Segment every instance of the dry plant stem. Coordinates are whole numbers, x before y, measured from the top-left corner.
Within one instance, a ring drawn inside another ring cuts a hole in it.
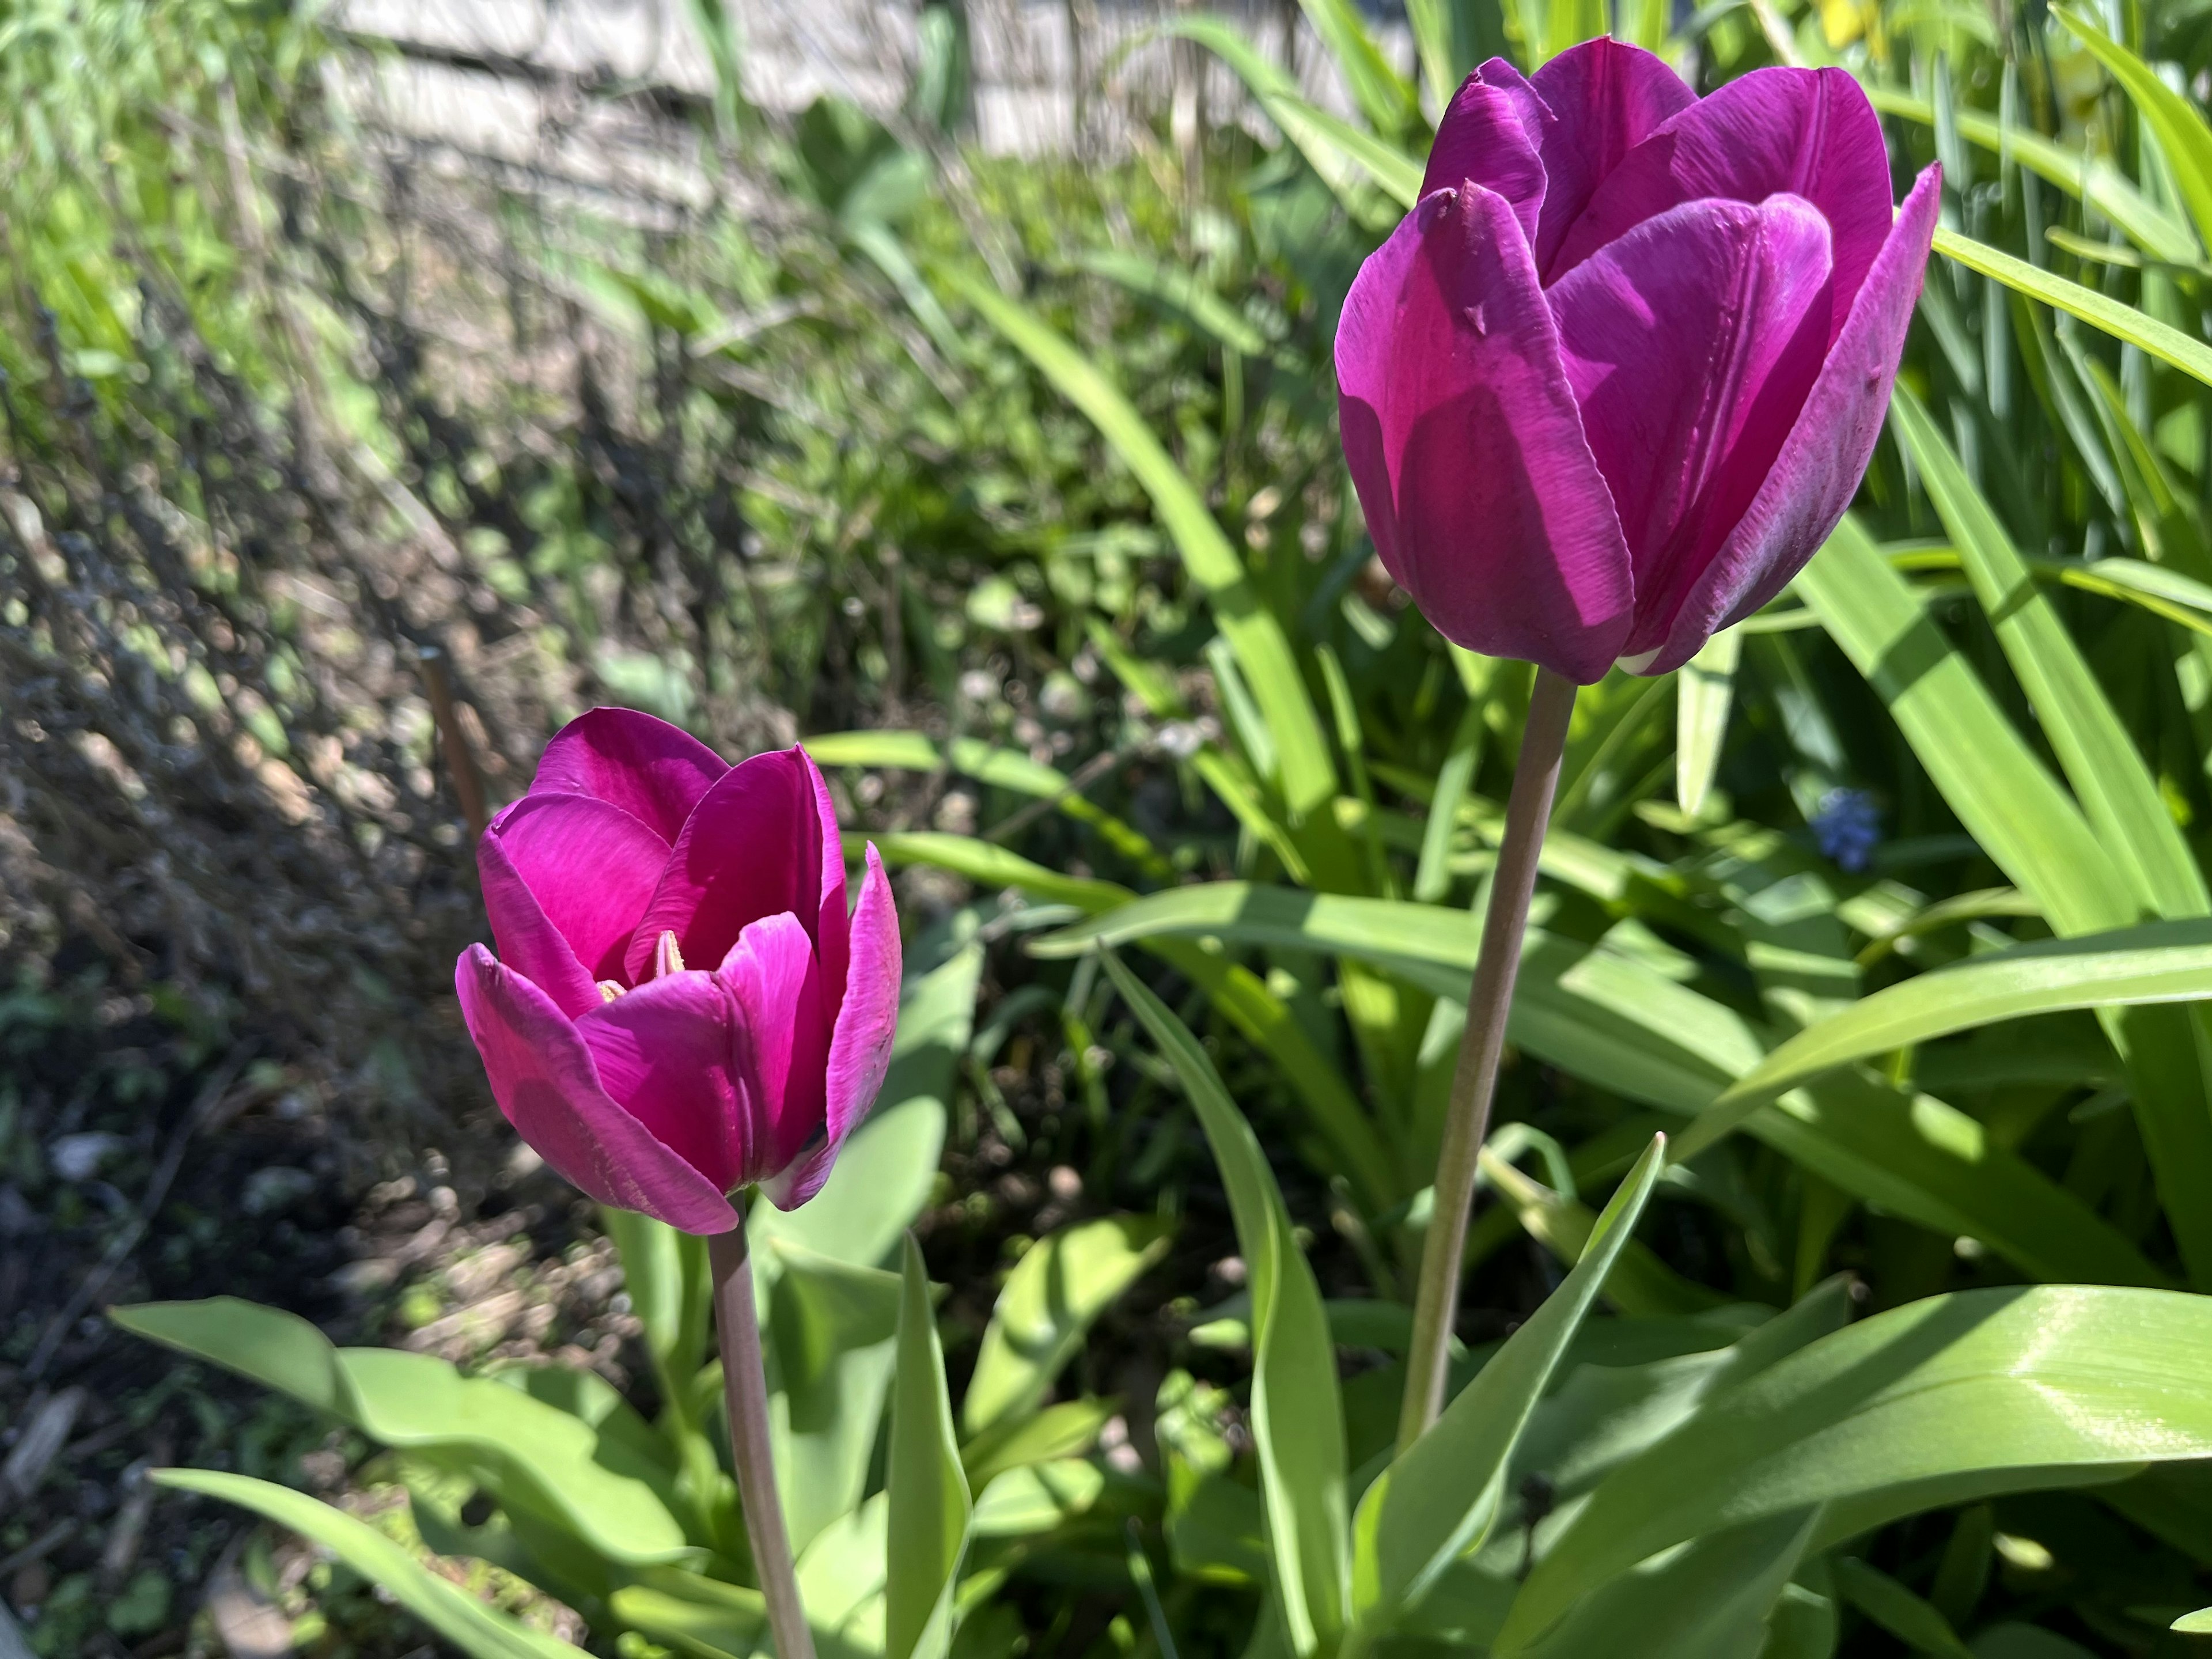
[[[1556,788],[1577,685],[1541,667],[1538,669],[1494,870],[1449,1100],[1421,1263],[1398,1441],[1401,1453],[1433,1423],[1442,1410],[1468,1219],[1541,846]]]
[[[814,1647],[799,1591],[788,1536],[776,1488],[758,1321],[742,1210],[736,1229],[708,1238],[716,1326],[722,1362],[731,1438],[744,1523],[778,1659],[814,1659]]]

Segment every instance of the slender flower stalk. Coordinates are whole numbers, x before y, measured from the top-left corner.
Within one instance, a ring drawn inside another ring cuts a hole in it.
[[[1421,1264],[1398,1440],[1402,1453],[1435,1421],[1443,1406],[1449,1346],[1469,1217],[1544,833],[1553,805],[1577,686],[1575,681],[1547,668],[1538,668],[1494,871],[1450,1097]]]
[[[763,1356],[749,1251],[741,1208],[735,1228],[708,1237],[716,1327],[722,1363],[729,1430],[744,1523],[778,1659],[814,1659],[814,1645],[804,1613],[775,1474]]]

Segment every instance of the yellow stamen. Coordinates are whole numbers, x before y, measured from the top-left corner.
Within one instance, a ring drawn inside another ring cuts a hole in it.
[[[684,971],[684,965],[673,930],[664,930],[659,936],[656,946],[654,962],[654,977],[659,977]]]
[[[624,994],[625,988],[619,981],[610,979],[598,981],[597,988],[603,998],[603,1002],[611,1002]]]

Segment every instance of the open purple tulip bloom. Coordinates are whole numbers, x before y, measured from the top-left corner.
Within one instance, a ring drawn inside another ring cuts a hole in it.
[[[478,845],[479,873],[500,956],[473,945],[457,964],[457,994],[501,1109],[521,1136],[566,1178],[593,1198],[702,1235],[728,1231],[738,1219],[727,1195],[757,1182],[780,1207],[794,1208],[820,1190],[842,1141],[874,1100],[887,1068],[900,998],[901,946],[890,886],[872,845],[857,906],[849,916],[838,825],[823,779],[802,748],[757,755],[732,768],[681,730],[641,713],[599,708],[568,724],[549,745],[530,791],[496,815]]]
[[[1343,438],[1350,470],[1382,560],[1443,635],[1474,651],[1531,660],[1586,684],[1615,664],[1655,674],[1680,666],[1712,635],[1773,599],[1834,528],[1863,475],[1878,434],[1934,234],[1941,176],[1929,167],[1894,215],[1884,137],[1863,90],[1840,70],[1759,69],[1699,100],[1657,57],[1607,38],[1576,46],[1527,78],[1498,58],[1470,76],[1443,117],[1416,206],[1358,275],[1335,344]]]

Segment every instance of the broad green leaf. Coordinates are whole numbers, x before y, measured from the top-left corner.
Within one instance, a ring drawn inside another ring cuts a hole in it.
[[[875,1109],[847,1141],[823,1190],[805,1206],[787,1212],[760,1200],[751,1207],[747,1225],[763,1267],[775,1259],[766,1245],[781,1242],[860,1267],[886,1266],[905,1228],[922,1209],[937,1175],[957,1066],[969,1042],[983,957],[982,945],[970,940],[928,971],[905,976],[891,1061]]]
[[[2148,1462],[2212,1455],[2212,1402],[2201,1381],[2212,1352],[2212,1298],[2136,1288],[2045,1286],[1971,1291],[1908,1304],[1819,1340],[1717,1398],[1675,1434],[1608,1476],[1558,1535],[1526,1583],[1494,1650],[1498,1659],[1522,1653],[1595,1587],[1673,1544],[1814,1505],[1825,1506],[1811,1547],[1819,1548],[1921,1510],[2008,1492],[2113,1480]]]
[[[979,1492],[996,1476],[1012,1468],[1076,1456],[1092,1447],[1101,1429],[1121,1408],[1115,1399],[1085,1398],[1057,1403],[1024,1418],[1003,1419],[998,1425],[970,1440],[961,1450],[971,1489]]]
[[[886,1659],[942,1659],[951,1640],[957,1576],[966,1550],[971,1506],[969,1485],[959,1457],[929,1285],[919,1249],[909,1234],[904,1243],[902,1282],[896,1325],[896,1367],[887,1473],[888,1521],[885,1589]]]
[[[1678,805],[1693,818],[1701,813],[1723,749],[1732,702],[1734,678],[1741,647],[1741,635],[1731,628],[1714,635],[1680,671],[1677,696],[1676,792]]]
[[[2051,10],[2121,85],[2154,134],[2168,165],[2170,175],[2206,249],[2212,249],[2212,129],[2182,94],[2169,88],[2151,66],[2118,42],[2075,6],[2056,3]]]
[[[1071,266],[1099,276],[1182,314],[1219,343],[1249,358],[1265,357],[1273,347],[1268,337],[1243,312],[1235,307],[1189,267],[1154,259],[1132,251],[1101,248],[1083,250],[1070,258]]]
[[[1114,983],[1182,1081],[1220,1170],[1249,1276],[1255,1346],[1249,1418],[1260,1468],[1262,1514],[1285,1636],[1292,1652],[1304,1659],[1333,1644],[1345,1623],[1348,1553],[1344,1434],[1334,1348],[1317,1283],[1297,1242],[1258,1138],[1232,1102],[1211,1062],[1182,1023],[1110,952],[1103,958]]]
[[[805,738],[804,745],[818,765],[900,769],[930,773],[953,771],[993,787],[1048,801],[1066,816],[1094,827],[1116,851],[1157,875],[1169,874],[1171,869],[1142,834],[1079,793],[1067,775],[1018,750],[1005,748],[971,738],[955,738],[941,743],[915,731],[862,730]]]
[[[1976,592],[2088,819],[2139,900],[2150,912],[2170,919],[2203,915],[2212,907],[2203,877],[2132,738],[1997,517],[1983,498],[1926,410],[1906,387],[1893,392],[1890,415],[1918,468],[1921,482],[1954,540]]]
[[[1682,1139],[1676,1157],[1688,1158],[1763,1103],[1828,1070],[1984,1024],[2065,1010],[2212,999],[2212,921],[2169,922],[2025,945],[1977,957],[1911,978],[1857,1001],[1786,1041],[1729,1086]]]
[[[706,1358],[711,1294],[705,1240],[632,1211],[602,1205],[601,1223],[617,1245],[623,1271],[623,1287],[641,1322],[665,1401],[674,1403],[688,1399],[693,1378]]]
[[[1794,585],[1877,693],[1971,836],[2039,906],[2057,932],[2081,932],[2126,924],[2136,917],[2126,887],[2076,805],[2022,739],[1971,666],[1853,519],[1847,516]]]
[[[2212,348],[2138,309],[2107,297],[2098,291],[2057,276],[2006,252],[1940,227],[1935,234],[1935,251],[2028,297],[2069,313],[2209,385],[2212,385]]]
[[[200,1302],[149,1304],[112,1310],[122,1328],[280,1390],[348,1424],[383,1446],[448,1455],[462,1462],[502,1507],[524,1509],[571,1534],[609,1562],[636,1565],[684,1559],[691,1551],[678,1519],[673,1471],[640,1447],[658,1447],[653,1437],[603,1432],[590,1422],[491,1377],[466,1378],[443,1359],[396,1350],[333,1347],[314,1326],[294,1315],[225,1297]]]
[[[900,1291],[898,1275],[815,1255],[786,1240],[758,1247],[773,1249],[779,1260],[765,1308],[771,1431],[782,1504],[794,1551],[802,1551],[825,1526],[857,1506],[864,1494],[895,1362]]]
[[[766,1634],[766,1601],[757,1589],[690,1574],[655,1571],[644,1583],[617,1588],[608,1601],[619,1623],[697,1659],[740,1659],[758,1650]]]
[[[1866,1614],[1871,1620],[1907,1644],[1915,1652],[1939,1656],[1941,1659],[1972,1659],[1969,1651],[1945,1616],[1934,1606],[1890,1576],[1851,1557],[1835,1559],[1832,1570],[1835,1586],[1842,1599]]]
[[[1387,204],[1374,204],[1361,187],[1369,179],[1400,210],[1410,208],[1418,198],[1424,163],[1391,143],[1308,101],[1296,82],[1274,62],[1262,55],[1236,24],[1224,18],[1200,15],[1172,20],[1163,31],[1194,40],[1222,58],[1246,85],[1270,118],[1344,203],[1355,219],[1372,230],[1388,229],[1394,216]]]
[[[1362,1203],[1374,1212],[1387,1208],[1408,1193],[1375,1125],[1339,1068],[1318,1048],[1287,1004],[1252,972],[1183,940],[1164,939],[1149,941],[1145,947],[1203,988],[1219,1010],[1279,1066],[1324,1145],[1352,1183]],[[957,872],[982,885],[1021,888],[1040,900],[1066,903],[1093,915],[1114,909],[1134,898],[1130,890],[1111,883],[1063,876],[994,844],[956,835],[915,831],[875,838],[888,863],[924,863]],[[819,1199],[793,1215],[805,1218],[822,1206]]]
[[[1258,597],[1237,555],[1200,495],[1117,386],[1092,362],[1027,308],[1001,295],[986,281],[952,272],[947,279],[1058,391],[1088,416],[1144,486],[1191,576],[1206,593],[1222,631],[1232,647],[1268,726],[1279,758],[1281,793],[1293,816],[1302,816],[1327,802],[1337,786],[1333,760],[1297,664],[1279,623]]]
[[[1371,1484],[1361,1501],[1355,1522],[1353,1601],[1361,1626],[1382,1629],[1423,1599],[1452,1561],[1479,1547],[1498,1516],[1515,1445],[1627,1241],[1664,1167],[1664,1139],[1656,1137],[1601,1213],[1578,1261],[1562,1284],[1509,1339],[1430,1428]]]
[[[2199,1633],[2212,1634],[2212,1607],[2187,1613],[2173,1621],[2170,1627],[2173,1631],[2185,1633]]]
[[[1099,1466],[1091,1461],[1073,1458],[1024,1465],[998,1474],[977,1497],[970,1528],[976,1538],[1011,1538],[1050,1531],[1090,1511],[1103,1492],[1107,1478]]]
[[[2021,738],[1973,671],[1848,515],[1821,553],[1796,580],[1797,591],[1820,612],[1824,626],[1882,698],[1920,760],[1966,829],[2062,935],[2079,935],[2127,925],[2138,916],[2130,888],[2075,804]],[[2134,1107],[2166,1212],[2196,1282],[2212,1282],[2212,1212],[2197,1198],[2212,1186],[2212,1122],[2205,1113],[2207,1045],[2201,1010],[2154,1006],[2105,1010],[2100,1018],[2129,1066]]]
[[[1790,1094],[1753,1115],[1747,1131],[1844,1190],[1949,1236],[1977,1238],[2038,1278],[2152,1285],[2163,1278],[2115,1228],[2026,1160],[1992,1144],[1978,1122],[1941,1101],[1846,1074]],[[1765,1055],[1768,1042],[1739,1013],[1615,950],[1565,940],[1529,929],[1508,1030],[1516,1047],[1632,1100],[1687,1115],[1700,1112]],[[1480,941],[1480,921],[1464,910],[1235,883],[1189,886],[1150,896],[1032,944],[1038,955],[1066,955],[1091,941],[1162,950],[1164,934],[1351,955],[1381,963],[1443,999],[1463,1000]],[[1199,961],[1218,963],[1194,942],[1186,946]]]
[[[1952,118],[1960,136],[2012,161],[2082,200],[2119,228],[2145,252],[2160,259],[2177,263],[2195,261],[2202,253],[2190,224],[2146,195],[2107,158],[2057,143],[2030,127],[2008,123],[1969,107],[1958,106]],[[1867,87],[1869,99],[1879,112],[1932,127],[1936,120],[1933,106],[1899,88]]]
[[[574,1659],[582,1650],[532,1628],[483,1603],[459,1586],[428,1570],[407,1550],[359,1519],[289,1488],[237,1474],[192,1469],[161,1469],[149,1477],[161,1486],[215,1497],[246,1508],[327,1549],[341,1562],[391,1595],[392,1599],[472,1659]]]
[[[1386,134],[1402,133],[1419,127],[1421,116],[1415,91],[1393,68],[1369,32],[1354,0],[1299,0],[1304,12],[1336,66],[1370,126]]]
[[[975,1437],[1036,1412],[1061,1368],[1079,1351],[1091,1322],[1167,1251],[1170,1225],[1158,1217],[1115,1216],[1066,1226],[1037,1242],[1015,1263],[984,1334],[962,1407],[965,1433]]]
[[[1564,1620],[1527,1650],[1535,1659],[1617,1659],[1623,1632],[1634,1631],[1637,1659],[1765,1659],[1771,1614],[1818,1528],[1817,1510],[1784,1513],[1699,1537],[1681,1551],[1657,1558],[1603,1583],[1576,1603]]]

